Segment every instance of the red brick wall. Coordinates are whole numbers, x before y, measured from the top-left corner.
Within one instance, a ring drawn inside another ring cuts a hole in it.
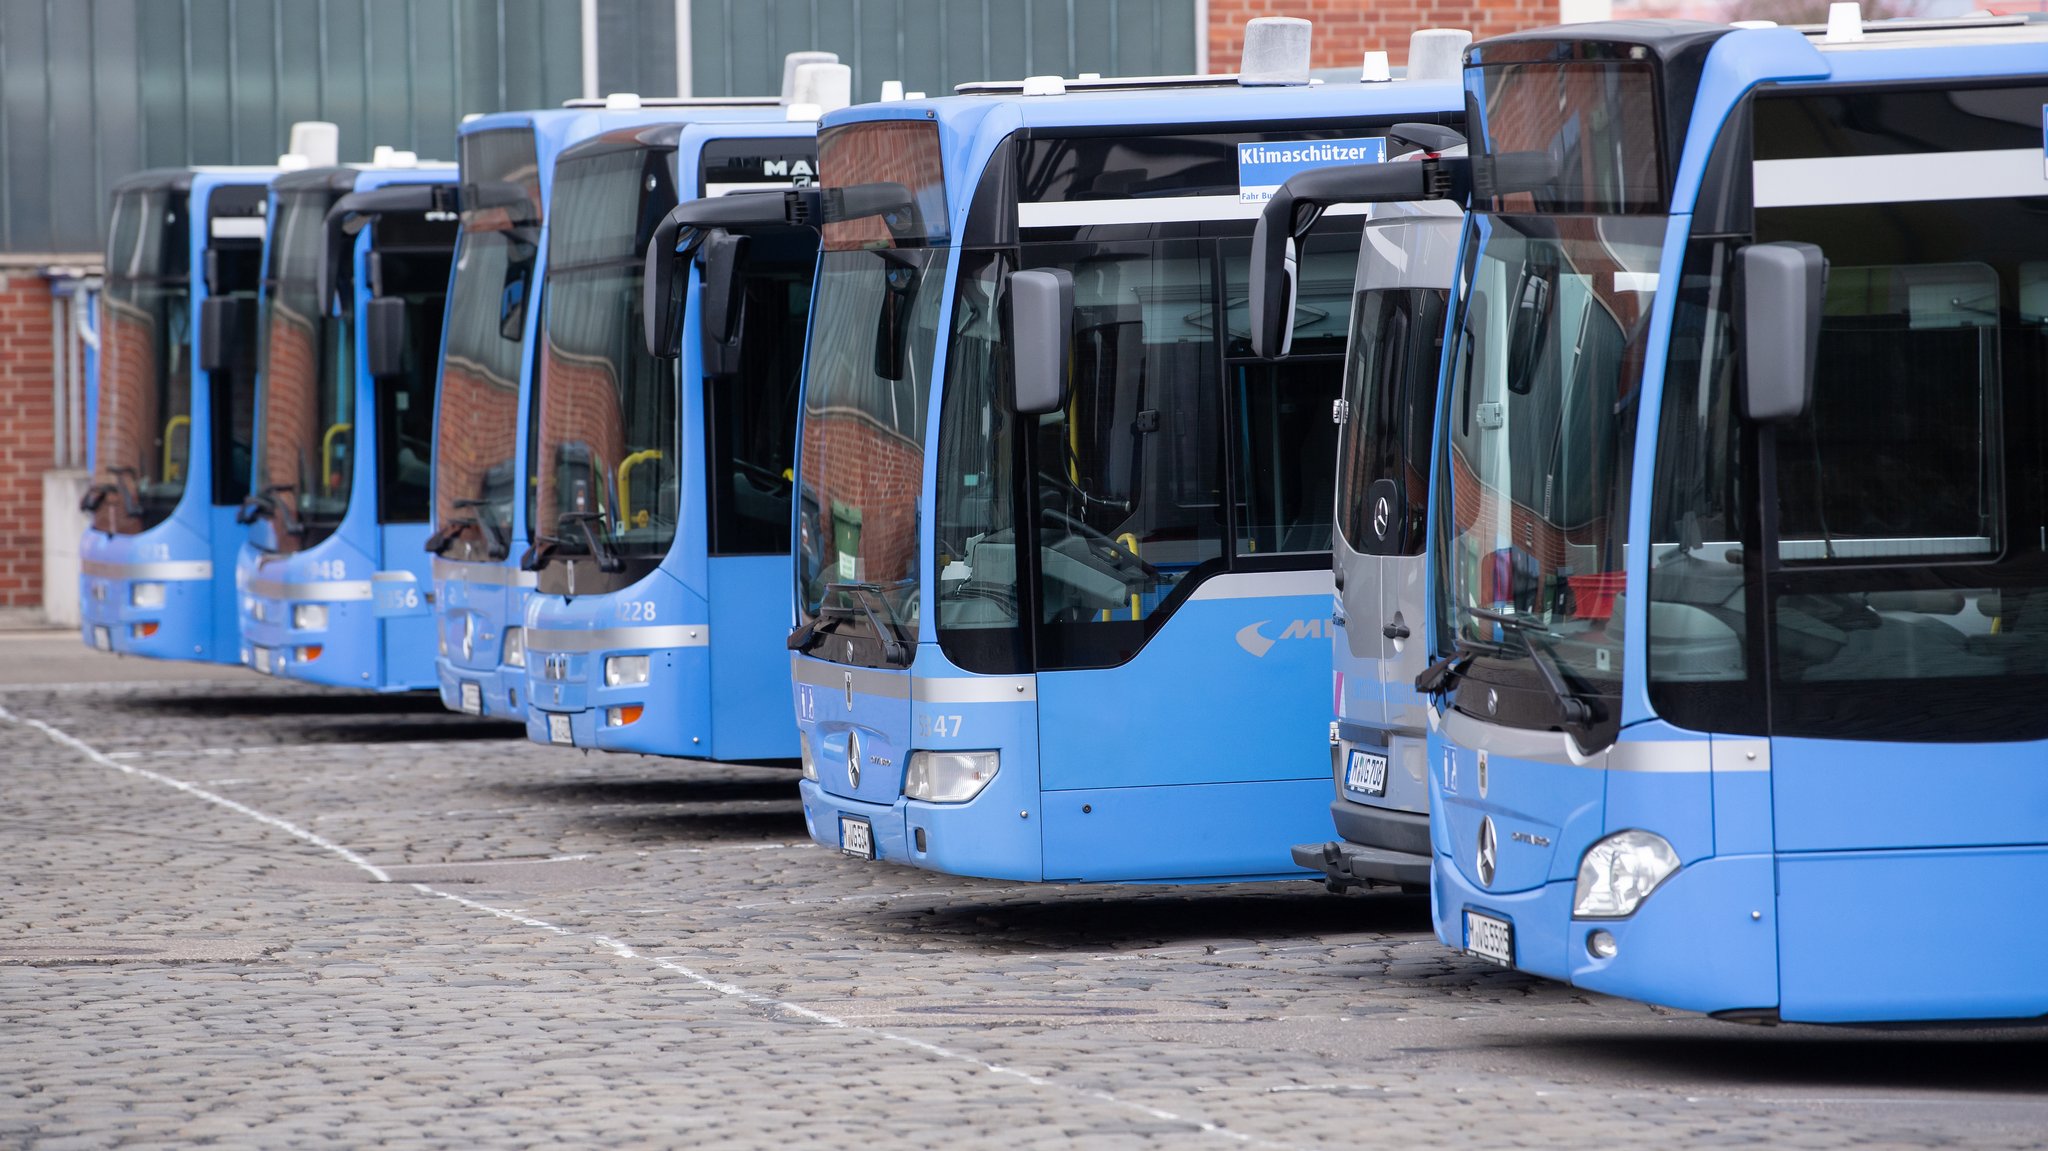
[[[42,603],[42,474],[54,466],[52,389],[53,374],[51,297],[45,279],[33,273],[0,272],[0,412],[6,415],[0,422],[0,607],[36,607]]]
[[[1227,73],[1239,70],[1245,21],[1258,16],[1288,16],[1313,21],[1313,67],[1357,67],[1368,50],[1387,50],[1394,66],[1405,65],[1409,33],[1421,27],[1448,27],[1468,29],[1477,39],[1559,22],[1559,0],[1380,0],[1369,4],[1364,0],[1211,0],[1208,12],[1209,72]]]
[[[346,453],[337,447],[324,463],[319,459],[326,427],[318,410],[318,361],[321,353],[318,321],[299,314],[280,302],[272,301],[262,381],[261,473],[256,478],[258,490],[275,485],[290,485],[275,498],[296,515],[295,491],[303,478],[330,493],[346,492],[350,478]],[[286,552],[297,550],[297,538],[279,531],[276,550]],[[335,440],[352,450],[352,435],[338,434]],[[319,474],[324,467],[328,474],[324,485]],[[301,477],[302,462],[310,474]]]
[[[564,512],[604,511],[615,517],[620,511],[615,502],[616,469],[625,458],[626,448],[617,375],[609,357],[568,351],[547,337],[538,367],[542,400],[538,414],[539,467],[536,523],[530,527],[536,537],[556,534],[556,517]],[[560,490],[559,451],[565,445],[582,445],[592,452],[592,470],[584,479],[592,486],[565,493]],[[635,512],[652,506],[644,496],[635,502]],[[629,481],[652,473],[629,474]]]
[[[805,483],[818,500],[817,521],[809,526],[821,542],[827,582],[862,581],[890,583],[917,573],[916,517],[923,464],[921,445],[884,429],[862,413],[844,408],[814,410],[804,423],[802,453]],[[841,571],[833,513],[835,502],[863,510],[853,572]],[[831,483],[824,473],[829,463]]]
[[[518,381],[495,375],[474,360],[451,357],[443,365],[436,444],[436,524],[443,525],[478,513],[454,507],[454,500],[481,498],[486,472],[492,467],[511,460],[515,454],[518,413]]]
[[[102,295],[100,305],[102,347],[96,441],[99,472],[94,482],[113,482],[111,467],[130,467],[138,472],[120,481],[128,490],[160,471],[161,462],[151,463],[161,447],[154,433],[160,423],[156,382],[156,356],[162,341],[154,315],[108,292]],[[103,530],[131,533],[141,530],[143,521],[127,514],[127,499],[117,496],[102,501],[94,523]]]

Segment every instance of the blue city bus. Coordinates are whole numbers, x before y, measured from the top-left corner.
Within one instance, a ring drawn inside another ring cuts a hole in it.
[[[526,458],[526,520],[535,532],[520,565],[539,579],[525,615],[529,736],[560,745],[722,760],[796,759],[797,743],[787,704],[788,553],[797,394],[817,231],[783,223],[781,190],[812,181],[816,168],[815,120],[774,116],[694,116],[666,124],[608,131],[562,152],[557,167]],[[775,219],[717,245],[731,294],[708,330],[694,306],[675,346],[651,350],[646,338],[643,283],[650,240],[678,202],[717,203],[729,198],[768,203]]]
[[[523,619],[537,576],[519,566],[530,540],[526,501],[516,496],[525,461],[534,356],[542,309],[528,305],[538,294],[547,259],[548,218],[557,156],[568,145],[606,131],[669,122],[679,114],[673,103],[688,103],[696,115],[740,114],[735,109],[780,108],[776,97],[719,101],[725,111],[697,108],[700,101],[643,103],[616,95],[599,107],[582,100],[561,108],[470,117],[457,131],[463,221],[456,243],[433,437],[433,534],[425,542],[432,555],[436,677],[443,702],[449,709],[502,718],[523,717],[526,667]]]
[[[1446,309],[1456,271],[1463,213],[1446,198],[1376,203],[1359,251],[1342,393],[1332,412],[1338,430],[1333,554],[1337,609],[1332,614],[1333,705],[1330,739],[1334,797],[1329,809],[1338,838],[1294,845],[1292,858],[1322,875],[1329,890],[1388,887],[1414,892],[1427,890],[1431,863],[1427,809],[1427,710],[1413,683],[1428,663],[1421,631],[1426,596],[1424,544],[1429,464]],[[1392,169],[1328,168],[1293,177],[1266,208],[1254,238],[1254,262],[1285,270],[1288,250],[1322,214],[1337,208]],[[1399,166],[1466,154],[1463,135],[1438,125],[1396,125],[1389,132]],[[1275,309],[1256,291],[1250,304],[1254,350],[1279,349],[1285,341],[1280,319],[1293,311],[1284,291]],[[1449,78],[1456,79],[1458,56],[1448,53]]]
[[[80,600],[84,641],[102,650],[154,658],[235,663],[240,653],[232,579],[228,577],[242,533],[232,520],[248,489],[254,388],[254,304],[259,287],[267,189],[275,168],[163,168],[125,178],[113,189],[106,271],[99,309],[99,372],[92,438],[96,479],[82,505],[92,518],[81,542]]]
[[[271,231],[265,248],[252,489],[239,515],[248,530],[235,569],[243,663],[265,674],[329,685],[388,691],[425,690],[434,684],[427,561],[429,466],[439,347],[457,220],[456,169],[443,163],[308,169],[279,176],[271,185]]]
[[[1256,357],[1246,334],[1247,255],[1260,204],[1297,169],[1383,159],[1392,124],[1461,120],[1462,92],[1450,83],[1307,83],[1306,60],[1253,75],[1136,81],[1091,78],[966,85],[955,98],[866,106],[828,118],[820,134],[822,247],[806,358],[797,490],[795,630],[789,639],[808,831],[817,842],[856,856],[966,875],[1049,881],[1191,881],[1305,877],[1289,846],[1326,834],[1333,430],[1361,216],[1334,219],[1303,243],[1290,359]]]
[[[1587,989],[1740,1020],[1850,1023],[2039,1017],[2048,1012],[2048,973],[2031,949],[2025,909],[2048,874],[2048,713],[2035,693],[2048,688],[2048,495],[2040,455],[2048,422],[2039,384],[2048,377],[2047,25],[2011,20],[1837,22],[1832,30],[1651,22],[1576,25],[1491,39],[1469,50],[1472,205],[1441,393],[1430,518],[1431,792],[1435,931],[1451,947]]]

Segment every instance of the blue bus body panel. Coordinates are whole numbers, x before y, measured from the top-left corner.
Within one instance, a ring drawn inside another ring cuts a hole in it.
[[[240,662],[267,674],[330,686],[397,692],[435,688],[433,629],[418,610],[387,618],[379,607],[378,586],[411,583],[417,590],[431,586],[423,545],[428,530],[425,524],[385,525],[378,520],[376,421],[362,418],[355,433],[349,505],[331,534],[309,548],[275,557],[244,541],[239,550],[235,578],[240,597]],[[454,182],[456,170],[450,165],[425,165],[409,169],[360,169],[353,190],[359,192],[395,184]],[[368,376],[367,326],[358,323],[351,334],[355,342],[354,412],[376,412],[375,382]],[[370,283],[368,261],[373,230],[365,227],[357,237],[353,253],[358,315]],[[315,630],[294,628],[293,607],[299,604],[322,604],[328,608],[327,627]],[[395,646],[387,644],[387,632],[404,636]],[[258,434],[264,418],[259,403]]]
[[[790,626],[791,561],[789,555],[709,555],[707,443],[698,278],[691,275],[677,366],[681,385],[680,522],[671,546],[652,574],[621,590],[566,598],[532,593],[526,611],[528,732],[533,740],[551,743],[564,714],[575,747],[719,760],[794,759],[798,754],[797,730],[789,711],[786,641]],[[687,195],[698,187],[703,144],[720,139],[810,138],[816,130],[810,121],[788,121],[780,108],[675,109],[642,117],[649,123],[686,123],[677,140],[677,187]],[[648,654],[650,680],[644,685],[606,687],[603,676],[608,656]],[[608,708],[642,706],[633,722],[613,727]],[[613,117],[601,126],[608,130],[632,122]],[[524,390],[534,388],[530,358]],[[529,435],[523,402],[521,442]],[[550,652],[563,658],[551,665],[545,657]]]
[[[211,374],[193,363],[190,369],[190,399],[185,486],[179,501],[164,521],[134,535],[110,535],[88,527],[80,542],[81,637],[88,646],[104,645],[121,655],[227,664],[239,663],[232,562],[243,531],[234,521],[235,508],[214,506],[213,388]],[[274,168],[193,169],[187,209],[202,223],[189,229],[188,346],[196,357],[201,309],[208,295],[207,277],[202,272],[210,235],[210,217],[203,214],[214,190],[226,186],[269,184]],[[165,601],[162,608],[136,608],[131,601],[136,582],[163,583]],[[97,469],[98,351],[93,348],[88,373],[92,381],[88,409],[93,430],[93,465]],[[137,628],[154,623],[154,633],[144,636]]]

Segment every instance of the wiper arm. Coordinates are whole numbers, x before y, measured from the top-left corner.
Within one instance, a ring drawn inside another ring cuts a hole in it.
[[[907,666],[910,661],[908,651],[896,626],[886,601],[881,599],[882,585],[862,582],[845,582],[825,584],[824,591],[826,598],[840,592],[850,596],[883,644],[885,660],[900,666]],[[820,616],[834,618],[851,618],[851,613],[845,608],[820,602]],[[878,603],[883,611],[875,610]]]
[[[279,530],[295,536],[302,536],[305,530],[303,523],[285,509],[275,496],[280,493],[298,491],[297,485],[287,483],[270,485],[245,498],[236,513],[236,523],[247,526],[259,518],[268,517],[278,524]]]
[[[117,479],[117,489],[122,496],[124,512],[130,517],[139,518],[145,514],[139,493],[141,474],[138,468],[130,466],[110,466],[107,471]],[[119,482],[125,478],[127,483]]]
[[[475,519],[456,521],[458,525],[466,527],[473,526],[485,540],[488,553],[493,559],[503,559],[510,553],[510,537],[487,513],[494,501],[479,498],[453,500],[453,506],[459,509],[474,510],[476,514]]]
[[[522,556],[520,562],[521,569],[530,572],[537,572],[546,567],[560,547],[562,542],[559,538],[548,536],[537,537]]]
[[[1551,632],[1542,624],[1530,618],[1502,613],[1467,605],[1458,605],[1463,612],[1477,618],[1500,624],[1523,637],[1522,647],[1541,676],[1556,703],[1560,721],[1564,726],[1582,728],[1592,721],[1592,709],[1579,694],[1568,687],[1554,654],[1547,645],[1537,642],[1536,636],[1551,637]],[[1472,641],[1460,640],[1461,646]]]
[[[559,514],[557,518],[558,531],[564,523],[580,527],[589,554],[595,557],[600,571],[607,573],[618,573],[625,569],[624,562],[592,525],[608,525],[608,520],[604,512],[572,512]]]

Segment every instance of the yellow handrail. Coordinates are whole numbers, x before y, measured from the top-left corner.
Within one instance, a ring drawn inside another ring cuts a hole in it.
[[[337,423],[329,427],[323,435],[320,456],[323,473],[326,473],[331,461],[334,440],[340,434],[352,432],[352,423]],[[332,475],[326,475],[325,478],[329,487],[337,486]]]
[[[1136,558],[1141,558],[1139,542],[1134,533],[1126,532],[1117,536],[1117,542],[1123,546]],[[1140,619],[1140,596],[1134,593],[1130,598],[1131,620],[1136,621]]]
[[[172,454],[174,430],[181,425],[185,426],[189,448],[190,427],[191,421],[189,415],[180,415],[171,418],[164,427],[162,477],[167,482],[172,479],[173,463]]]
[[[641,523],[633,523],[632,503],[628,476],[631,469],[640,464],[663,459],[664,455],[660,449],[649,449],[628,454],[617,468],[617,484],[619,496],[621,526],[629,525],[639,527],[646,526],[647,511],[641,511]]]

